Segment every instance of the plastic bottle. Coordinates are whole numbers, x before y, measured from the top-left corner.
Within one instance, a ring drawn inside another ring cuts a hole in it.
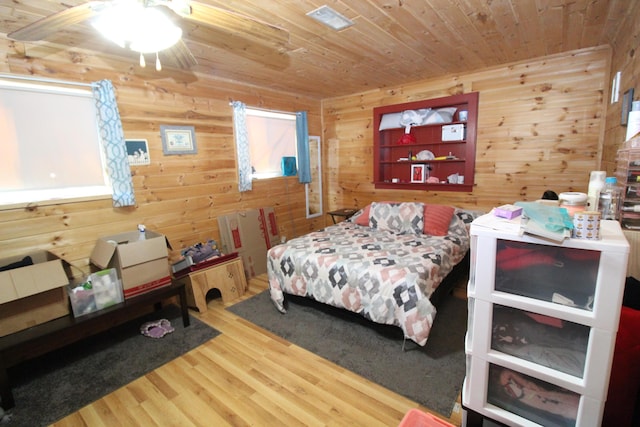
[[[606,220],[617,220],[619,215],[618,209],[620,204],[621,196],[621,189],[617,185],[617,179],[614,177],[607,177],[605,181],[605,186],[600,192],[598,203],[598,210],[601,214],[601,219]]]
[[[146,228],[143,224],[139,224],[138,226],[139,236],[138,240],[146,240],[146,234],[145,232]]]
[[[606,176],[606,171],[591,171],[588,189],[587,209],[593,211],[597,210],[598,206],[599,195],[600,191],[604,188]]]

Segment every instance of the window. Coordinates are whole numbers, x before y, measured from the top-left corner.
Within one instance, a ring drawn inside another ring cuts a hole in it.
[[[98,127],[95,103],[90,89],[61,87],[36,83],[24,83],[0,79],[0,205],[6,205],[37,202],[48,200],[104,196],[112,194],[109,179],[105,171],[105,162]]]
[[[246,108],[246,121],[253,178],[269,178],[283,175],[281,165],[283,157],[296,157],[296,114],[280,113]]]

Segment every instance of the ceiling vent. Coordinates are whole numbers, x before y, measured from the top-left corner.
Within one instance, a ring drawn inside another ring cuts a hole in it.
[[[355,23],[343,15],[327,6],[328,5],[324,5],[306,14],[308,16],[324,24],[337,31],[342,30],[351,26]]]

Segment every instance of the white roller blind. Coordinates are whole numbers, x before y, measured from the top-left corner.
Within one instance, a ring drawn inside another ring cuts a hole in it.
[[[54,199],[61,199],[111,194],[109,183],[104,171],[104,162],[100,142],[94,101],[90,90],[57,87],[46,85],[0,80],[0,141],[2,153],[0,157],[0,204],[28,203]]]
[[[291,114],[272,112],[247,108],[246,115],[247,132],[249,140],[251,164],[254,171],[253,178],[266,178],[282,176],[281,165],[282,157],[296,157],[296,114]]]

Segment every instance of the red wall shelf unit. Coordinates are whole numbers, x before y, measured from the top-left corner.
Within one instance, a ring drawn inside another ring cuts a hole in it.
[[[474,180],[478,105],[478,92],[463,94],[374,108],[374,185],[378,189],[427,190],[471,192],[473,188]],[[415,139],[415,143],[402,144],[398,142],[406,132],[404,127],[380,130],[380,124],[385,114],[395,114],[410,110],[435,110],[452,107],[456,109],[451,123],[428,124],[411,127],[410,133]],[[437,177],[439,182],[411,182],[412,165],[425,165],[430,177]],[[442,134],[443,126],[462,125],[465,131],[463,140],[443,141]],[[431,151],[436,158],[447,156],[454,157],[442,160],[411,160],[410,155],[415,155],[424,150]],[[448,177],[455,174],[465,178],[459,183],[448,183]],[[467,120],[460,120],[459,111],[468,111]],[[409,160],[399,160],[404,158]]]

